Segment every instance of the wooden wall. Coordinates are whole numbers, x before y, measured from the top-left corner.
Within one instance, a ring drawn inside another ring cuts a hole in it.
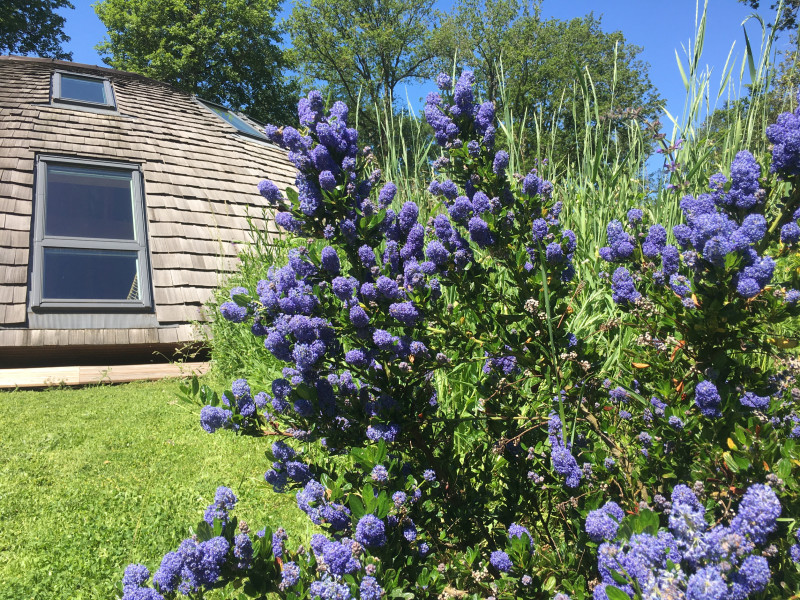
[[[277,233],[272,219],[261,220],[266,203],[255,187],[262,178],[270,178],[281,187],[294,184],[294,167],[288,162],[284,151],[274,145],[248,139],[191,97],[164,84],[137,75],[104,68],[36,58],[0,57],[0,367],[5,356],[41,355],[47,348],[71,346],[85,350],[104,347],[104,353],[119,345],[140,346],[145,349],[180,345],[198,338],[190,323],[203,318],[202,307],[225,275],[237,267],[237,243],[247,239],[247,217],[251,215],[262,228]],[[37,153],[132,162],[142,164],[155,311],[158,327],[143,329],[30,329],[28,323],[29,265],[34,176],[34,160]],[[55,69],[107,77],[112,81],[119,114],[96,114],[50,103],[50,76]]]

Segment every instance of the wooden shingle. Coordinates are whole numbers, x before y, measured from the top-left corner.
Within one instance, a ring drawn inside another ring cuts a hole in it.
[[[127,345],[180,344],[194,340],[198,334],[190,323],[203,318],[201,308],[225,276],[238,266],[239,242],[249,240],[248,216],[272,234],[278,234],[264,198],[257,192],[258,181],[267,177],[283,188],[294,184],[295,171],[282,149],[265,142],[256,142],[245,137],[190,96],[162,83],[134,74],[105,68],[39,58],[0,57],[0,359],[9,345],[46,346],[64,345],[109,347]],[[34,194],[35,161],[38,153],[119,161],[139,165],[143,175],[156,328],[28,329],[29,268]],[[109,78],[118,104],[116,113],[91,112],[49,102],[51,77],[55,69]]]

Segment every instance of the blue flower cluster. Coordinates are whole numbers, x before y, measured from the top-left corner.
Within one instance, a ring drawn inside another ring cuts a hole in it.
[[[754,484],[744,493],[737,513],[727,526],[720,524],[712,526],[706,520],[704,507],[690,488],[681,484],[673,489],[667,529],[652,533],[633,534],[628,540],[615,540],[622,511],[615,505],[608,509],[616,514],[607,522],[603,514],[609,505],[590,514],[586,521],[586,530],[596,541],[605,540],[598,548],[598,568],[602,581],[594,590],[594,600],[608,600],[607,587],[612,586],[624,592],[628,597],[657,598],[685,598],[689,600],[742,600],[764,591],[771,578],[768,560],[759,550],[776,529],[781,507],[776,495],[768,485]],[[616,580],[614,573],[629,581],[624,584]],[[642,596],[635,596],[635,586]]]
[[[549,417],[548,429],[551,448],[551,459],[553,470],[557,473],[565,478],[565,485],[570,488],[575,488],[579,486],[584,474],[577,461],[571,452],[571,444],[564,439],[562,422],[557,414],[553,412]]]
[[[258,425],[261,420],[258,410],[264,409],[267,404],[268,397],[264,391],[252,396],[250,387],[245,379],[236,379],[231,386],[231,391],[233,398],[228,398],[227,394],[222,394],[222,403],[224,407],[212,405],[206,405],[201,409],[200,422],[203,429],[211,434],[219,429],[230,429],[236,431]],[[243,419],[234,419],[234,415],[241,416]]]
[[[216,491],[214,502],[208,506],[205,512],[204,517],[205,522],[212,526],[214,525],[214,520],[217,519],[224,525],[228,522],[228,514],[235,506],[238,500],[231,489],[221,485]]]
[[[170,552],[165,555],[159,568],[153,576],[152,581],[158,591],[165,593],[178,592],[184,595],[189,595],[203,589],[208,589],[219,581],[224,567],[228,564],[232,566],[242,564],[242,556],[248,565],[252,552],[252,546],[240,540],[232,550],[230,543],[221,535],[201,542],[191,538],[184,540],[175,552]],[[147,581],[146,570],[137,572],[136,585],[126,585],[124,600],[161,600],[163,596],[157,593],[155,589],[144,587]],[[135,566],[131,564],[126,571],[126,575]]]
[[[282,492],[290,479],[294,482],[300,484],[306,484],[311,478],[310,466],[300,461],[296,460],[296,451],[282,441],[273,442],[271,449],[274,459],[271,469],[265,473],[265,480],[272,485],[275,492]]]
[[[329,502],[326,496],[326,488],[316,480],[311,479],[302,490],[297,492],[296,497],[298,507],[305,512],[314,524],[321,525],[326,522],[333,531],[343,531],[350,528],[351,520],[351,511],[341,503]]]
[[[427,122],[432,126],[437,143],[450,153],[450,157],[444,156],[435,163],[433,167],[458,164],[484,157],[491,161],[494,178],[485,178],[476,173],[468,174],[461,195],[456,184],[450,179],[440,182],[434,179],[429,186],[429,193],[442,198],[451,220],[440,214],[434,226],[442,244],[435,247],[436,255],[444,257],[446,252],[453,253],[457,268],[468,257],[463,239],[451,223],[463,228],[477,247],[485,249],[495,247],[521,223],[531,228],[531,240],[527,249],[530,260],[524,267],[531,272],[538,260],[542,260],[566,282],[574,277],[573,257],[577,241],[574,232],[560,229],[559,218],[561,202],[551,203],[552,184],[538,176],[534,168],[519,182],[517,194],[513,191],[507,172],[510,158],[506,150],[493,151],[495,139],[494,106],[490,101],[476,106],[472,89],[474,74],[464,70],[454,86],[447,75],[441,74],[438,79],[443,94],[432,93],[427,96],[424,114]],[[469,164],[465,163],[465,169],[469,173]]]
[[[773,146],[771,170],[785,177],[790,177],[800,174],[800,107],[793,112],[787,112],[779,115],[776,122],[766,128],[766,136]]]
[[[756,249],[768,230],[764,214],[766,193],[759,185],[761,170],[753,155],[746,151],[740,151],[731,164],[730,180],[720,172],[709,180],[709,192],[695,197],[688,195],[681,200],[681,209],[686,222],[675,226],[672,231],[678,246],[668,244],[666,228],[659,224],[652,225],[645,233],[641,215],[629,221],[629,230],[619,221],[612,221],[607,228],[608,246],[600,248],[600,256],[608,262],[619,263],[638,261],[645,264],[655,285],[670,288],[687,309],[698,307],[694,295],[700,282],[712,287],[726,286],[744,299],[750,299],[762,292],[772,279],[775,263],[770,257],[760,255]],[[619,266],[614,273],[612,281],[615,302],[622,304],[635,303],[640,297],[635,278],[627,267]],[[787,230],[787,240],[793,238],[793,230],[790,226]],[[679,274],[682,264],[686,274]]]

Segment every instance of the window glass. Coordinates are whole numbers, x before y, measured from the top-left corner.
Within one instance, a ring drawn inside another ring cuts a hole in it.
[[[248,135],[266,139],[266,136],[260,131],[243,120],[230,110],[208,103],[203,103],[221,118],[233,126],[240,131]]]
[[[60,236],[133,240],[136,236],[133,213],[132,172],[52,164],[47,164],[47,200],[45,214],[45,235]]]
[[[104,81],[99,79],[91,79],[61,74],[60,89],[60,98],[65,99],[102,104],[110,104],[106,97]]]
[[[62,248],[44,248],[43,282],[42,299],[81,300],[139,300],[138,256],[136,251],[117,251]]]

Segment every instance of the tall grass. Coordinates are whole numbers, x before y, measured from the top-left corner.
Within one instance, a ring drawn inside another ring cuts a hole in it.
[[[257,227],[253,220],[249,220],[249,237],[239,255],[240,269],[226,279],[205,308],[211,322],[212,365],[217,376],[231,379],[240,377],[247,378],[254,386],[269,389],[268,385],[280,372],[281,364],[263,347],[263,339],[251,334],[249,328],[229,322],[219,315],[219,306],[230,299],[228,290],[237,286],[245,287],[254,295],[259,281],[266,278],[269,267],[274,264],[280,265],[285,263],[289,247],[289,240]],[[270,217],[264,214],[261,221],[266,222]]]
[[[712,69],[702,65],[707,26],[707,2],[695,12],[695,37],[680,55],[676,49],[677,68],[686,92],[680,116],[664,111],[672,131],[657,138],[658,124],[643,121],[635,111],[626,113],[613,102],[618,84],[616,68],[610,83],[615,120],[601,113],[594,76],[585,68],[561,94],[557,114],[570,111],[574,127],[574,152],[560,155],[556,145],[558,122],[547,122],[535,106],[523,115],[513,114],[505,97],[507,90],[500,84],[499,144],[509,152],[511,173],[524,173],[534,167],[554,184],[554,193],[563,203],[562,221],[577,233],[579,244],[575,259],[580,288],[574,299],[573,332],[581,338],[600,337],[608,355],[607,366],[613,369],[632,342],[627,333],[612,334],[602,325],[611,321],[616,313],[606,282],[599,275],[609,266],[599,258],[598,249],[606,244],[606,226],[612,219],[624,220],[630,207],[644,208],[648,222],[660,222],[668,228],[681,222],[680,197],[704,192],[711,173],[726,171],[737,151],[748,149],[758,156],[768,150],[763,128],[778,110],[792,107],[776,107],[773,91],[775,80],[775,31],[756,15],[747,20],[741,52],[733,45],[717,80]],[[426,190],[433,175],[431,164],[439,154],[428,126],[409,101],[406,108],[396,113],[378,105],[372,109],[380,130],[379,143],[374,149],[377,165],[398,187],[395,209],[411,199],[421,208],[421,222],[444,209]],[[238,376],[267,377],[277,366],[265,363],[259,341],[244,330],[217,319],[213,329],[216,365],[223,371]],[[242,258],[242,271],[227,284],[253,288],[269,264],[284,258],[286,249],[253,230],[253,242]],[[442,386],[469,385],[477,376],[476,365],[468,365],[459,381],[442,382]],[[714,131],[712,117],[719,118],[725,108],[722,133]],[[675,172],[662,172],[662,164],[679,163]],[[753,23],[761,36],[759,46],[753,46]],[[221,292],[216,303],[225,300]],[[504,80],[500,62],[500,82]]]

